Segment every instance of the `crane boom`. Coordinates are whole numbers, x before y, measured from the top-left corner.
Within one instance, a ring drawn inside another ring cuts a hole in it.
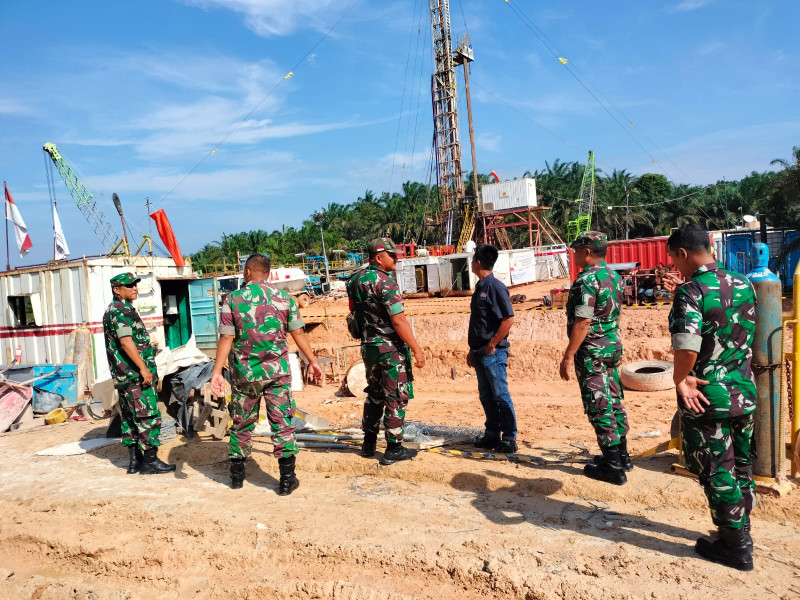
[[[587,162],[584,171],[579,197],[576,201],[578,204],[578,213],[577,218],[568,222],[568,241],[573,241],[580,235],[591,230],[591,217],[594,206],[595,196],[595,161],[593,151],[589,151]]]
[[[118,245],[120,238],[116,231],[104,215],[92,194],[81,181],[67,160],[60,152],[54,143],[48,142],[43,147],[43,151],[49,156],[62,178],[74,201],[102,244],[105,251],[109,253]]]

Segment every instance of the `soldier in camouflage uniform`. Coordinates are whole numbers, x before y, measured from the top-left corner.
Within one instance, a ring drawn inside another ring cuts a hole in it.
[[[128,473],[150,474],[172,472],[176,467],[163,462],[157,458],[161,421],[155,384],[157,377],[155,353],[145,326],[132,303],[138,296],[137,284],[141,280],[131,273],[123,273],[110,279],[114,299],[104,313],[103,324],[106,351],[110,369],[117,390],[122,419],[122,431],[123,445],[128,446],[130,457]]]
[[[291,333],[296,345],[310,361],[310,371],[317,382],[323,374],[316,360],[303,330],[304,324],[295,301],[287,292],[270,286],[267,282],[271,266],[268,258],[260,253],[249,257],[244,266],[245,287],[228,294],[224,299],[220,312],[219,341],[211,383],[213,392],[218,396],[225,396],[225,382],[221,372],[230,358],[231,384],[232,390],[229,410],[233,424],[229,432],[229,445],[228,454],[231,461],[231,488],[242,488],[245,475],[245,461],[251,453],[253,428],[258,421],[261,399],[265,400],[271,430],[274,456],[278,459],[280,475],[278,495],[288,495],[300,485],[295,473],[295,462],[298,451],[292,419],[295,411],[295,404],[291,391],[291,375],[289,370],[287,333]]]
[[[569,373],[573,365],[580,387],[584,410],[594,428],[602,455],[594,458],[594,462],[585,466],[584,474],[590,478],[621,485],[627,482],[625,471],[632,471],[633,465],[628,454],[626,436],[629,429],[618,372],[623,350],[619,326],[619,319],[623,298],[622,279],[606,265],[607,236],[603,233],[592,231],[580,235],[571,245],[577,267],[582,270],[571,287],[566,308],[569,343],[560,366],[561,379],[569,380]]]
[[[378,238],[368,244],[369,266],[360,270],[348,281],[347,288],[350,304],[362,333],[361,349],[367,376],[366,400],[363,411],[362,426],[365,435],[361,454],[366,457],[374,456],[380,425],[383,419],[387,448],[380,462],[385,465],[413,458],[418,452],[402,446],[404,421],[408,400],[413,397],[413,378],[409,350],[413,353],[416,367],[423,368],[425,360],[422,350],[415,339],[404,313],[404,306],[395,277],[396,246],[389,238]]]
[[[719,268],[711,253],[708,233],[698,225],[686,225],[672,234],[667,243],[668,254],[687,281],[678,287],[676,278],[671,278],[668,287],[676,296],[668,319],[674,353],[674,376],[682,425],[683,453],[687,468],[698,477],[708,499],[713,522],[719,529],[720,538],[713,542],[701,537],[697,542],[695,549],[702,557],[745,571],[753,570],[750,513],[755,503],[754,482],[751,469],[753,420],[756,402],[756,389],[751,367],[752,345],[755,329],[755,291],[747,277]]]

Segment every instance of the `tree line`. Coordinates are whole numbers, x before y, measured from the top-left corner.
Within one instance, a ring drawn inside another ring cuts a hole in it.
[[[769,164],[777,170],[752,173],[738,181],[720,181],[707,187],[672,183],[665,175],[651,173],[635,176],[622,169],[606,173],[596,170],[596,199],[592,216],[592,228],[606,232],[611,239],[635,238],[669,234],[670,228],[696,222],[709,230],[731,229],[741,224],[743,215],[763,214],[771,227],[794,227],[800,225],[800,146],[794,146],[790,159],[776,158]],[[260,229],[230,234],[223,233],[219,241],[210,242],[191,256],[196,269],[202,271],[215,270],[211,265],[236,262],[238,254],[264,253],[271,256],[274,264],[302,263],[302,255],[321,255],[323,234],[329,260],[336,260],[344,252],[364,252],[370,239],[387,235],[397,242],[415,241],[419,245],[440,243],[438,228],[432,225],[439,208],[437,187],[409,180],[399,192],[375,195],[371,190],[350,204],[331,203],[304,220],[299,227],[287,227],[270,232]],[[585,164],[556,160],[541,169],[525,172],[523,176],[536,178],[539,205],[551,208],[545,215],[565,240],[568,222],[577,216],[576,200],[579,196]],[[515,247],[527,246],[527,230],[508,228],[508,232]],[[475,196],[471,172],[465,182],[467,197]],[[489,183],[490,175],[478,174],[479,184]]]

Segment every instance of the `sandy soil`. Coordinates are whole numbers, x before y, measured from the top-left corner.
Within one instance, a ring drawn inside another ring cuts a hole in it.
[[[60,443],[104,435],[104,423],[72,423],[0,437],[0,598],[246,598],[435,599],[465,598],[587,599],[602,598],[800,598],[800,512],[797,491],[779,498],[760,494],[754,517],[756,571],[745,574],[702,561],[693,553],[693,542],[712,528],[702,491],[695,481],[667,473],[675,452],[637,461],[626,487],[591,482],[580,474],[588,454],[577,446],[594,449],[593,434],[581,411],[576,382],[560,382],[555,369],[565,342],[563,311],[521,311],[512,334],[511,389],[518,416],[522,454],[565,460],[544,465],[468,459],[423,452],[411,462],[384,467],[351,451],[302,451],[297,460],[301,486],[289,499],[276,496],[277,468],[268,439],[257,439],[243,490],[229,489],[224,443],[203,435],[191,440],[179,438],[163,447],[161,454],[180,465],[175,476],[126,475],[126,452],[116,445],[72,457],[36,457],[34,452]],[[407,418],[430,423],[482,426],[475,380],[464,364],[467,314],[421,314],[467,310],[469,298],[409,301],[408,309],[430,362],[417,378]],[[675,404],[671,391],[652,393],[626,392],[632,450],[638,452],[667,440]],[[665,308],[625,310],[623,321],[627,358],[670,358]],[[362,399],[336,395],[336,384],[297,392],[298,405],[343,426],[359,422]],[[318,351],[334,356],[334,348],[350,342],[340,317],[306,318],[317,326],[309,333]],[[306,315],[344,313],[346,306],[341,301],[307,307]],[[657,430],[660,436],[636,438]]]

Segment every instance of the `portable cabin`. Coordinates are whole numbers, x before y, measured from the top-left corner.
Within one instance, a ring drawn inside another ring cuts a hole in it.
[[[172,348],[185,344],[192,334],[213,331],[213,343],[216,347],[216,316],[213,280],[199,280],[189,264],[178,268],[170,257],[133,257],[101,257],[61,261],[0,272],[0,296],[4,301],[0,321],[0,363],[10,364],[21,346],[21,363],[26,364],[61,364],[65,356],[68,335],[80,325],[88,327],[92,335],[92,376],[98,381],[110,377],[104,346],[103,315],[113,296],[109,280],[120,273],[131,272],[140,278],[138,298],[135,305],[155,345]]]

